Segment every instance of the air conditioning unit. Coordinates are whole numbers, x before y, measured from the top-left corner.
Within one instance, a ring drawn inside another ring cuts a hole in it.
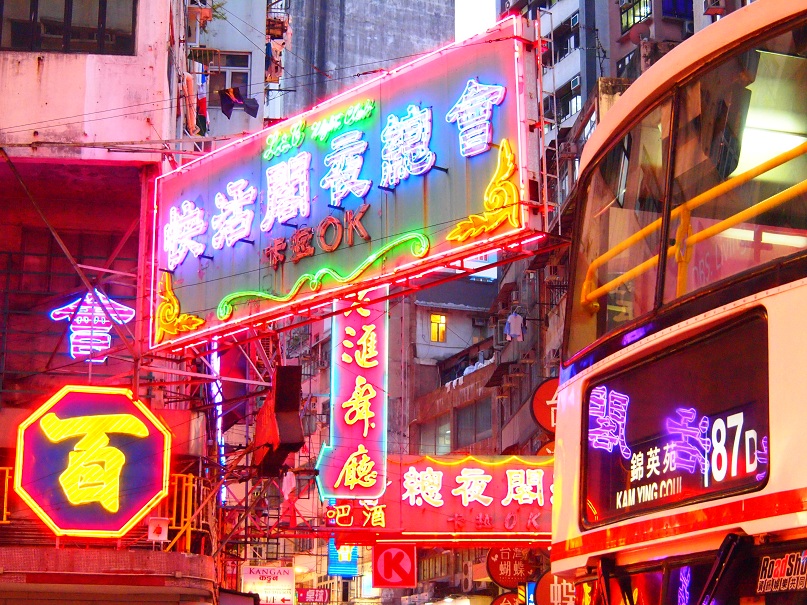
[[[579,24],[579,13],[575,13],[575,14],[571,16],[570,23],[571,28],[576,28]]]
[[[463,592],[467,593],[472,591],[474,582],[473,579],[473,563],[470,561],[465,561],[462,565],[462,576],[461,580],[460,587]]]
[[[472,320],[472,326],[475,327],[486,327],[488,324],[488,319],[483,317],[473,317]]]
[[[577,75],[572,78],[570,82],[571,87],[572,91],[580,88],[580,77],[581,76]]]
[[[694,21],[684,21],[682,24],[682,36],[685,38],[694,35]]]
[[[704,15],[721,15],[725,14],[726,10],[725,0],[704,0]]]

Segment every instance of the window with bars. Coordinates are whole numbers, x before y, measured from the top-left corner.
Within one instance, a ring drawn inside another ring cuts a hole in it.
[[[68,53],[135,55],[136,0],[20,0],[6,0],[0,3],[0,48],[21,51],[51,51]]]
[[[623,34],[636,24],[650,17],[652,13],[652,4],[651,0],[620,0],[620,13],[621,31]]]
[[[250,97],[250,84],[249,77],[251,62],[251,53],[220,52],[220,67],[216,66],[216,71],[211,71],[209,78],[209,104],[216,107],[220,106],[220,99],[218,91],[230,88],[238,88],[243,98]]]

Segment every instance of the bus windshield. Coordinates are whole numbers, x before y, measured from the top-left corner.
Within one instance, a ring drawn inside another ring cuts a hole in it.
[[[733,56],[659,99],[587,172],[582,190],[584,208],[575,256],[574,285],[566,359],[610,333],[669,304],[725,284],[732,277],[804,251],[807,246],[807,91],[807,32],[803,26]]]

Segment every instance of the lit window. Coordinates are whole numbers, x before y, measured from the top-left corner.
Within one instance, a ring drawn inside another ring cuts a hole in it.
[[[209,93],[209,106],[220,107],[219,90],[231,88],[239,88],[243,99],[250,96],[249,78],[251,59],[250,53],[238,53],[220,52],[220,66],[211,63],[208,89]]]
[[[624,35],[632,26],[650,17],[652,12],[652,5],[651,0],[623,0],[620,3],[621,30]]]
[[[430,338],[432,342],[445,342],[446,338],[446,319],[445,315],[433,314],[431,316],[431,329]]]
[[[99,3],[99,0],[75,0],[71,2],[48,0],[33,0],[20,2],[0,2],[0,48],[22,51],[54,51],[58,52],[124,55],[134,55],[134,29],[136,14],[133,0],[121,0]]]

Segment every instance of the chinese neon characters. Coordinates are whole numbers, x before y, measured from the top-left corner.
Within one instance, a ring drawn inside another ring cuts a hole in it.
[[[446,122],[456,122],[459,129],[460,152],[465,157],[471,157],[485,152],[490,149],[493,131],[491,122],[493,107],[502,103],[505,95],[505,90],[504,86],[480,84],[476,79],[470,79],[460,98],[446,115]]]
[[[80,356],[106,351],[111,348],[111,337],[110,332],[114,324],[124,325],[133,319],[135,315],[135,310],[116,301],[110,299],[96,289],[92,292],[66,305],[51,311],[50,316],[53,321],[66,320],[70,321],[70,356],[75,359]],[[107,358],[106,354],[98,357],[91,356],[86,362],[103,363]]]
[[[123,434],[138,438],[148,437],[149,431],[145,424],[135,416],[128,414],[114,414],[77,417],[61,419],[54,413],[48,413],[41,419],[40,424],[45,435],[52,443],[58,443],[70,438],[81,437],[69,454],[67,468],[59,477],[59,481],[69,502],[74,505],[98,502],[109,512],[117,512],[120,505],[120,477],[126,458],[122,451],[114,447],[109,447],[109,433]]]

